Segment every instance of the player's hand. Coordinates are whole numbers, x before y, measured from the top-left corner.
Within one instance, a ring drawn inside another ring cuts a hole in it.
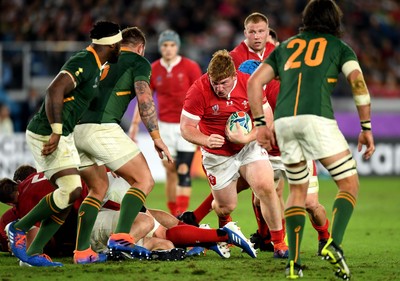
[[[206,147],[211,148],[209,149],[214,149],[222,147],[222,146],[225,142],[225,137],[217,134],[211,134],[207,139]]]
[[[260,127],[256,127],[257,132],[256,133],[256,139],[258,144],[262,147],[269,151],[270,150],[272,149],[272,145],[275,145],[276,141],[275,142],[275,137],[273,133],[268,127],[269,126],[258,126]]]
[[[52,133],[50,136],[49,141],[43,145],[42,151],[42,155],[46,156],[51,154],[52,153],[57,149],[59,141],[60,141],[61,135],[59,134]]]
[[[364,144],[366,147],[366,149],[364,153],[363,154],[363,158],[367,160],[371,157],[375,150],[375,148],[373,136],[371,131],[370,130],[366,130],[360,132],[358,140],[358,152],[362,152],[361,151]]]
[[[161,138],[160,138],[152,140],[154,141],[154,145],[157,152],[161,160],[162,158],[163,160],[164,156],[168,158],[167,159],[169,163],[173,163],[174,162],[172,157],[169,151],[167,146],[166,146]]]
[[[233,143],[240,144],[247,144],[249,141],[248,135],[244,134],[243,130],[242,130],[240,125],[239,122],[235,122],[236,130],[237,131],[233,132],[231,131],[228,126],[226,126],[225,133],[228,140]]]

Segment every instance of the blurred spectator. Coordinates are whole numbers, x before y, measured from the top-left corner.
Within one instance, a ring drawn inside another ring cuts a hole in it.
[[[21,113],[19,117],[21,121],[21,128],[24,132],[26,128],[28,123],[32,117],[39,109],[43,101],[43,97],[39,94],[38,90],[34,88],[30,88],[28,92],[28,96],[27,99],[20,103]]]
[[[8,106],[4,103],[0,103],[0,135],[8,135],[13,134],[14,130],[13,123],[10,116],[10,112]]]

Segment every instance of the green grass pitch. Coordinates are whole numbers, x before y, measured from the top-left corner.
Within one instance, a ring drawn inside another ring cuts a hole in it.
[[[255,260],[244,254],[236,248],[232,248],[231,259],[223,259],[213,252],[207,251],[205,256],[193,257],[177,262],[142,261],[137,260],[122,262],[109,262],[104,264],[80,265],[72,265],[72,258],[55,259],[64,263],[64,268],[33,268],[19,267],[16,259],[5,253],[0,254],[0,281],[23,280],[83,280],[87,281],[94,280],[98,281],[127,280],[143,281],[154,280],[182,280],[186,281],[197,280],[230,280],[234,281],[267,280],[284,280],[284,268],[287,261],[272,259],[272,253],[261,252]],[[343,242],[343,246],[349,266],[353,274],[352,280],[400,280],[400,178],[374,178],[360,178],[361,187],[357,204]],[[302,257],[303,263],[306,267],[303,280],[335,280],[332,269],[329,264],[316,256],[317,244],[317,235],[311,224],[307,221],[302,247]],[[244,191],[239,196],[239,204],[233,215],[234,219],[242,229],[243,233],[248,236],[256,230],[256,224],[250,202],[251,196],[249,191]],[[329,219],[331,216],[331,206],[336,192],[336,188],[331,180],[320,180],[320,202],[325,205]],[[206,180],[198,179],[193,182],[193,192],[190,208],[195,208],[205,197],[210,192]],[[158,183],[147,199],[147,206],[160,209],[166,209],[164,188],[162,183]],[[217,219],[213,213],[204,218],[204,222],[208,223],[213,227],[217,227]],[[7,209],[7,205],[0,205],[0,215]]]

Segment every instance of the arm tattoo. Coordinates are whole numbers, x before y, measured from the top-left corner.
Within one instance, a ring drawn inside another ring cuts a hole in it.
[[[135,90],[138,101],[138,107],[141,118],[146,127],[149,132],[151,132],[158,129],[158,123],[157,114],[153,98],[148,83],[144,81],[136,81],[135,84]]]

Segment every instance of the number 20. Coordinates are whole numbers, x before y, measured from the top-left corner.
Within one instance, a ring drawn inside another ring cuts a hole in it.
[[[308,47],[307,45],[307,41],[302,39],[294,39],[288,43],[287,48],[296,48],[297,44],[297,48],[287,61],[284,67],[284,70],[292,69],[301,67],[301,61],[299,60],[296,61],[299,55],[303,53],[304,49],[307,49],[304,58],[304,62],[307,66],[314,67],[319,65],[322,63],[327,44],[327,40],[324,38],[317,38],[309,41]],[[314,59],[312,56],[316,47],[318,46]]]

